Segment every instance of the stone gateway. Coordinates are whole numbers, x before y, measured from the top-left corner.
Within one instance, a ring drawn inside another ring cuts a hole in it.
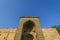
[[[20,16],[20,21],[17,29],[16,32],[14,40],[44,40],[44,38],[41,26],[40,27],[39,17],[35,16],[22,16],[21,18]]]

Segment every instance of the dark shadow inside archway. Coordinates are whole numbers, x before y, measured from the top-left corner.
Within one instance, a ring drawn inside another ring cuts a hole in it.
[[[28,33],[32,31],[32,30],[35,25],[33,21],[29,20],[27,21],[23,24],[22,34],[21,38],[22,36],[21,40],[25,40],[24,37],[24,36],[28,31]],[[31,38],[30,40],[32,40]],[[26,37],[27,37],[27,36],[26,35]],[[28,35],[28,37],[29,37],[29,36]]]
[[[34,37],[32,36],[34,35],[28,34],[25,36],[25,40],[33,40]]]
[[[33,26],[35,26],[34,22],[33,22],[30,20],[29,20],[23,24],[23,28],[24,32],[28,32],[29,31],[30,32],[33,28]]]

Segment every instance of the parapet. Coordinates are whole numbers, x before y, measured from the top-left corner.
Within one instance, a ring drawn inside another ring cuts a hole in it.
[[[19,18],[40,18],[37,16],[22,16]]]

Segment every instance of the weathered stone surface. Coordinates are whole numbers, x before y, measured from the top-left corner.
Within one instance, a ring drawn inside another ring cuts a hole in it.
[[[0,40],[14,40],[16,29],[14,28],[0,28]]]
[[[56,30],[55,28],[42,28],[42,30],[45,40],[60,40],[60,36]],[[4,37],[8,38],[6,39],[9,40],[14,40],[15,35],[16,31],[17,28],[0,28],[0,40],[4,40]],[[32,35],[35,35],[33,32]]]
[[[60,36],[55,28],[45,28],[43,29],[42,29],[45,39],[46,40],[60,40]]]

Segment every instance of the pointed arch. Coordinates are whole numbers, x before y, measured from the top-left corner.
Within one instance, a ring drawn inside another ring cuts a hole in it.
[[[31,31],[35,25],[35,23],[33,21],[30,20],[26,21],[23,25],[23,30],[27,31]]]

